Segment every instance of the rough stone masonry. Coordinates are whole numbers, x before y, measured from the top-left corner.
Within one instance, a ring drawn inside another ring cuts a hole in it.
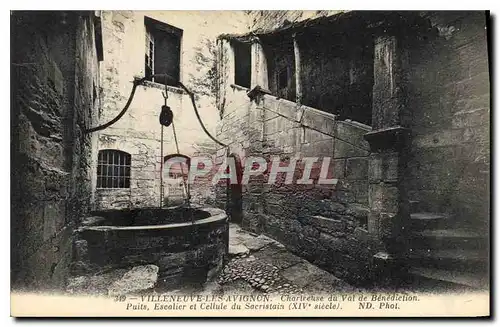
[[[220,206],[234,207],[235,194],[240,193],[242,225],[245,229],[274,237],[298,254],[353,283],[362,283],[378,276],[372,265],[374,254],[382,250],[385,259],[404,255],[404,226],[409,220],[409,203],[419,203],[420,210],[443,213],[453,217],[453,223],[486,232],[489,224],[489,79],[485,12],[415,12],[405,16],[396,13],[377,18],[377,14],[357,12],[252,11],[250,15],[253,34],[221,35],[219,40],[225,57],[221,71],[223,78],[217,101],[222,118],[216,135],[229,145],[228,149],[218,149],[218,161],[230,155],[243,163],[250,156],[279,156],[284,162],[293,157],[333,157],[331,169],[339,181],[335,187],[268,185],[260,178],[251,179],[249,185],[242,185],[240,190],[220,187],[216,195]],[[234,67],[239,63],[233,47],[234,42],[250,43],[252,56],[251,86],[236,85]],[[291,44],[286,54],[279,44]]]
[[[12,12],[12,105],[11,110],[12,124],[11,129],[12,145],[11,149],[13,166],[12,175],[11,260],[12,288],[45,289],[62,288],[66,281],[72,256],[72,231],[89,209],[92,196],[91,179],[94,173],[91,168],[92,154],[96,139],[83,131],[97,122],[99,80],[98,71],[99,62],[102,58],[98,18],[91,12],[31,12]]]

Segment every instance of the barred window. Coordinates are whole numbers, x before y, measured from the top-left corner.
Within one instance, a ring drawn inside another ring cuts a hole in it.
[[[97,188],[130,188],[130,177],[131,155],[125,152],[117,150],[100,150],[98,154],[97,177]]]

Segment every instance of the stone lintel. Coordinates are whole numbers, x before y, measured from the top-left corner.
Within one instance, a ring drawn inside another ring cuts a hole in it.
[[[251,99],[249,100],[253,100],[257,98],[262,95],[269,94],[267,95],[271,95],[271,91],[268,90],[263,88],[259,85],[257,85],[251,89],[247,92],[247,96]]]

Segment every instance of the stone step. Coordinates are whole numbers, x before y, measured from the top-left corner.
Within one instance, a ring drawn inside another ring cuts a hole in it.
[[[409,269],[409,274],[414,276],[421,277],[428,279],[440,281],[455,284],[462,285],[473,288],[478,289],[487,289],[489,286],[489,281],[488,274],[483,274],[483,275],[472,272],[467,272],[441,269],[420,267],[414,267]]]
[[[409,267],[424,267],[446,269],[450,269],[459,271],[480,272],[488,271],[488,255],[485,250],[457,249],[410,249],[408,255]]]
[[[481,233],[488,233],[489,227],[488,218],[485,220],[478,217],[469,217],[473,219],[459,218],[447,213],[427,212],[423,211],[410,214],[410,227],[414,230],[437,229],[455,229],[481,231]]]
[[[421,212],[416,213],[410,213],[411,226],[412,230],[419,230],[435,228],[439,228],[447,225],[450,217],[448,215],[439,213]]]
[[[414,249],[451,249],[455,248],[466,249],[487,249],[489,244],[489,239],[487,234],[482,234],[478,232],[465,229],[426,229],[428,230],[412,231],[409,235],[409,246]]]
[[[476,231],[469,230],[463,229],[432,229],[434,230],[429,230],[417,231],[413,234],[422,237],[448,238],[487,238],[487,236],[483,235]]]

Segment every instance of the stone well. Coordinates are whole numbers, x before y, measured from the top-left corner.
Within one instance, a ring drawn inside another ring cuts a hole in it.
[[[85,266],[100,271],[151,264],[159,267],[158,278],[158,286],[165,291],[189,282],[202,283],[213,279],[223,267],[223,263],[228,251],[229,232],[227,216],[223,210],[213,208],[173,207],[171,208],[149,208],[110,210],[94,212],[92,217],[83,222],[84,226],[78,229],[77,239],[75,243],[75,260]]]

